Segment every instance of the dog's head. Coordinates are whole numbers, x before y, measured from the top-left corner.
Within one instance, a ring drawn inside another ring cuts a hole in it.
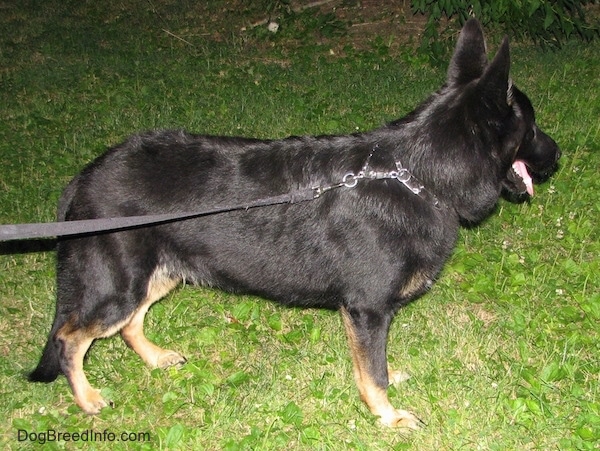
[[[545,181],[557,170],[560,153],[558,145],[536,125],[534,110],[528,97],[514,85],[509,77],[510,61],[508,38],[504,39],[494,59],[488,63],[483,32],[478,22],[471,18],[463,28],[449,67],[447,86],[474,86],[472,91],[475,95],[471,102],[476,112],[476,123],[472,126],[485,130],[489,142],[502,142],[499,148],[493,150],[499,163],[502,194],[511,201],[522,202],[534,194],[533,184]]]
[[[402,145],[398,157],[438,198],[440,202],[456,212],[461,223],[466,225],[480,222],[492,211],[501,195],[512,201],[523,202],[533,195],[533,184],[544,181],[557,170],[560,151],[556,143],[536,126],[534,110],[527,96],[515,86],[510,78],[510,56],[508,38],[504,39],[493,59],[488,60],[483,32],[477,20],[471,18],[463,27],[449,66],[446,84],[408,115],[389,125],[402,131]]]
[[[535,122],[534,110],[527,96],[512,85],[510,93],[515,111],[523,117],[526,125],[524,134],[519,142],[514,161],[503,182],[503,194],[505,198],[514,202],[522,202],[529,199],[534,193],[533,183],[541,183],[547,180],[558,168],[558,160],[561,154],[559,147],[554,140],[540,129]]]

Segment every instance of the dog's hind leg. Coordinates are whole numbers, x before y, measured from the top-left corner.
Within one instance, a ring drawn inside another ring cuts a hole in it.
[[[144,361],[148,365],[154,368],[165,368],[170,366],[181,365],[185,363],[186,359],[178,353],[174,351],[161,348],[148,340],[145,336],[143,330],[143,324],[146,313],[152,304],[164,296],[176,286],[182,279],[169,277],[165,270],[159,269],[154,272],[149,281],[146,296],[127,324],[121,330],[121,335],[127,345],[135,351]]]
[[[62,371],[66,377],[73,393],[75,401],[80,408],[87,414],[98,414],[102,408],[107,406],[108,402],[103,399],[99,391],[91,387],[83,370],[83,360],[86,353],[95,337],[88,329],[79,329],[74,326],[74,321],[69,321],[62,327],[58,331],[53,339],[58,351]]]
[[[391,315],[385,315],[372,310],[347,309],[343,307],[341,312],[352,356],[354,376],[362,399],[374,415],[379,416],[382,424],[393,427],[417,429],[423,424],[416,416],[407,411],[396,409],[390,403],[387,394],[387,388],[390,382],[387,365],[386,348],[387,336],[391,320]],[[392,379],[396,379],[396,374],[392,374]]]
[[[85,413],[92,414],[99,413],[102,408],[108,405],[97,390],[91,387],[83,370],[83,362],[85,355],[94,339],[110,336],[120,329],[124,324],[130,320],[131,315],[126,315],[125,319],[112,321],[105,316],[98,315],[89,320],[84,317],[80,309],[72,308],[73,304],[64,299],[64,292],[69,290],[62,290],[57,308],[54,323],[41,359],[37,367],[29,376],[30,381],[49,382],[55,379],[61,371],[67,379],[73,393],[76,402]],[[105,304],[112,304],[108,300]],[[77,308],[79,304],[74,304]]]

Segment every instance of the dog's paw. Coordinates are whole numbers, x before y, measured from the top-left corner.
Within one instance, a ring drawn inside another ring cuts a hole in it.
[[[100,394],[99,390],[90,388],[81,397],[76,397],[75,401],[84,412],[89,415],[94,415],[99,414],[101,410],[105,407],[109,406],[113,406],[112,400],[111,402],[106,401]]]
[[[389,384],[392,385],[404,382],[409,379],[410,379],[411,376],[409,374],[402,371],[397,370],[393,370],[389,368],[388,369],[388,376]]]
[[[420,419],[410,412],[403,410],[398,409],[394,409],[379,418],[382,424],[389,427],[417,430],[421,429],[425,425]]]
[[[179,368],[180,367],[187,362],[187,359],[180,354],[174,351],[170,350],[164,350],[159,357],[158,355],[157,363],[156,365],[158,368],[165,369],[169,367],[174,366]]]

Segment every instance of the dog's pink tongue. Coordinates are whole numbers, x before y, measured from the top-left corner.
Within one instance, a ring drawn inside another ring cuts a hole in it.
[[[525,163],[521,160],[516,160],[512,166],[514,170],[523,180],[526,186],[526,189],[529,195],[532,196],[534,195],[533,183],[532,179],[527,170]]]

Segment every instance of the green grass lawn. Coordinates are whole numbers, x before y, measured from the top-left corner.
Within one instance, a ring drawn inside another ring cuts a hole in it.
[[[189,361],[182,369],[149,370],[119,337],[97,341],[85,360],[88,377],[115,405],[93,418],[79,412],[64,377],[49,385],[29,384],[23,376],[36,365],[52,320],[55,296],[55,257],[51,244],[0,244],[0,443],[3,449],[38,449],[45,434],[99,432],[96,441],[48,440],[45,449],[280,449],[551,450],[600,449],[600,76],[600,44],[571,43],[551,54],[527,45],[514,46],[512,78],[530,96],[536,108],[538,123],[563,149],[561,169],[549,183],[540,187],[530,205],[499,204],[497,212],[478,228],[462,231],[456,251],[434,288],[419,301],[400,311],[393,324],[388,349],[392,366],[410,372],[412,379],[389,390],[392,404],[416,412],[428,427],[409,434],[381,427],[358,398],[342,323],[337,313],[283,309],[259,299],[188,286],[178,289],[152,308],[146,320],[149,339],[185,354]],[[433,68],[390,35],[354,46],[338,22],[306,13],[274,36],[261,29],[239,31],[262,16],[256,10],[223,6],[228,2],[136,2],[70,2],[51,0],[43,2],[7,2],[0,7],[0,223],[53,220],[60,190],[86,163],[133,132],[152,128],[181,127],[200,133],[274,137],[296,134],[342,133],[369,129],[405,114],[444,81],[444,69]],[[25,440],[21,431],[38,435],[37,441]],[[488,37],[493,52],[501,36]]]

